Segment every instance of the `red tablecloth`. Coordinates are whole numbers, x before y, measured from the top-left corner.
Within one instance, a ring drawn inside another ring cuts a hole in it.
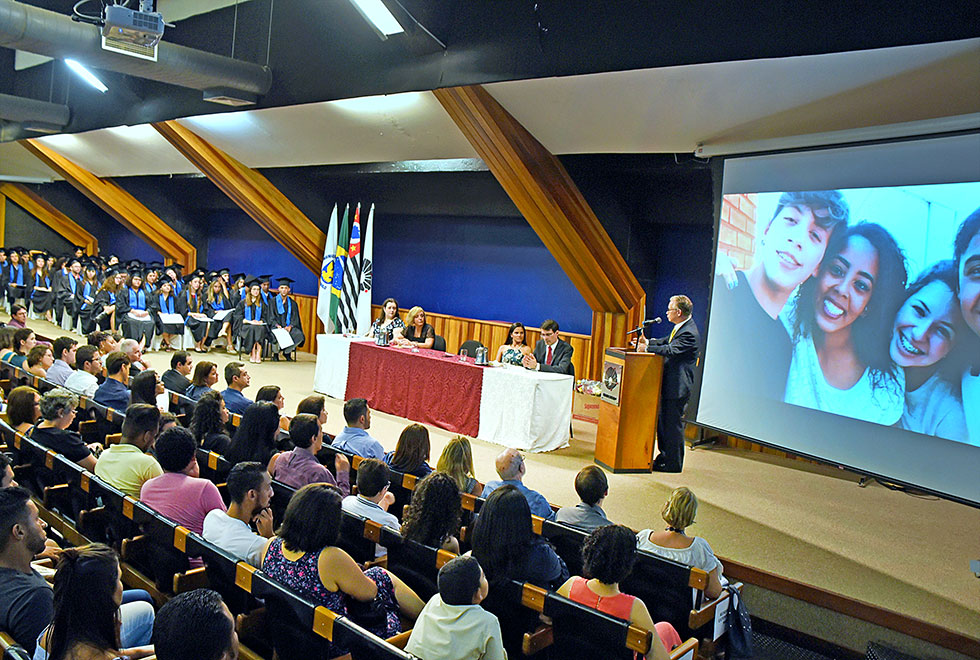
[[[483,378],[483,367],[475,366],[472,362],[462,363],[457,356],[447,356],[443,352],[421,349],[418,353],[391,347],[380,347],[370,342],[353,342],[350,346],[349,367],[345,399],[364,397],[371,408],[476,438],[480,428],[480,407]]]

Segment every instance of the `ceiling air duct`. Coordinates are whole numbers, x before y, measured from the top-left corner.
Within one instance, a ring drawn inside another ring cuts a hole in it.
[[[25,51],[58,59],[72,58],[92,67],[202,91],[206,100],[233,105],[253,104],[271,88],[272,76],[268,67],[165,42],[158,44],[157,62],[128,57],[103,50],[99,29],[87,24],[74,22],[67,16],[10,0],[0,0],[0,46]]]

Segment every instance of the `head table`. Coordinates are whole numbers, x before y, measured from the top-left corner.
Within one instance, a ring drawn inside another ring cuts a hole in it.
[[[439,351],[378,346],[369,338],[321,334],[316,336],[318,350],[313,390],[340,400],[363,397],[373,409],[497,444],[532,452],[548,451],[568,446],[574,379],[569,375],[533,371],[509,365],[477,366],[471,356],[465,359]]]

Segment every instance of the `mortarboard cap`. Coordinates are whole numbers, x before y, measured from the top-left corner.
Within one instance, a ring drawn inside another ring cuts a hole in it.
[[[279,286],[285,285],[291,288],[295,280],[291,278],[287,277],[281,277],[277,278]]]

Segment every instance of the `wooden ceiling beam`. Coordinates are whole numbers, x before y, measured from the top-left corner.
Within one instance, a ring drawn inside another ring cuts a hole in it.
[[[280,191],[259,172],[246,166],[188,129],[175,120],[153,123],[155,129],[270,235],[313,272],[319,275],[326,235]]]
[[[60,235],[72,244],[84,247],[87,254],[97,254],[98,248],[98,242],[95,237],[32,190],[21,184],[5,182],[0,184],[0,195],[4,196],[20,207],[25,211]]]
[[[630,313],[637,314],[645,301],[645,292],[560,161],[539,142],[481,86],[465,86],[432,90],[435,96],[483,160],[594,312]]]
[[[37,139],[20,140],[23,146],[45,164],[60,175],[95,204],[163,255],[167,263],[178,262],[189,272],[197,267],[197,252],[196,248],[123,188],[110,179],[99,177],[59,154]]]

